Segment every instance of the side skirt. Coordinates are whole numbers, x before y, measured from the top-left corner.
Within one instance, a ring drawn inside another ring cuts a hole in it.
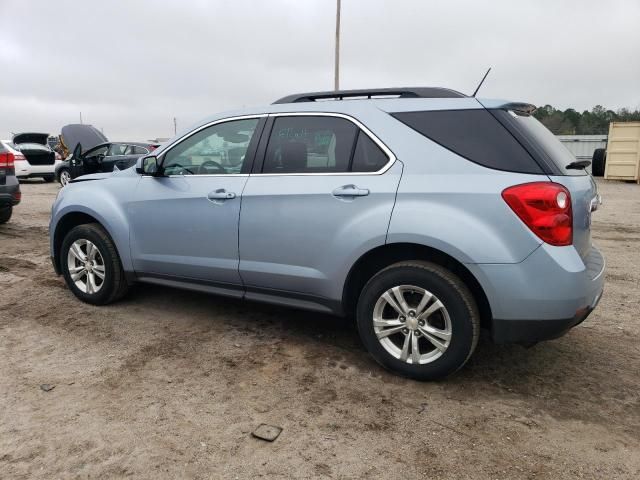
[[[147,283],[195,291],[228,297],[277,305],[304,310],[315,311],[334,315],[345,316],[340,302],[323,297],[307,294],[266,288],[223,283],[197,279],[146,273],[136,275],[127,273],[127,278],[131,283],[136,282]]]

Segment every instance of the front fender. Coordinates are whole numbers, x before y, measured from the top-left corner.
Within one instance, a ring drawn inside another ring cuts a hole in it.
[[[133,271],[129,242],[129,230],[126,210],[126,206],[136,187],[139,177],[115,177],[102,180],[93,180],[70,184],[61,190],[53,206],[49,230],[50,234],[50,246],[52,258],[56,256],[56,245],[60,243],[62,239],[57,239],[58,231],[61,225],[65,225],[65,219],[70,219],[69,215],[80,214],[91,217],[105,229],[112,239],[114,243],[125,271]]]

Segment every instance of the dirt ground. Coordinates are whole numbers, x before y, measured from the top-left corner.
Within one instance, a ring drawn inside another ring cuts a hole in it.
[[[523,478],[640,478],[640,185],[600,181],[605,206],[594,215],[594,236],[608,262],[605,297],[591,317],[564,337],[529,349],[481,342],[469,365],[450,379],[436,383],[420,383],[396,377],[379,368],[365,352],[349,322],[326,316],[151,286],[138,285],[124,301],[108,307],[92,307],[77,301],[49,265],[47,232],[50,208],[59,186],[35,181],[23,184],[23,200],[10,223],[0,227],[0,478],[259,478]],[[252,437],[250,432],[262,423],[283,427],[280,437],[272,444]],[[56,387],[48,392],[41,390],[42,383]]]

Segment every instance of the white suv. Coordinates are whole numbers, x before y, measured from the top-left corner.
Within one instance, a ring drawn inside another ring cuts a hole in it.
[[[15,174],[19,179],[26,178],[41,177],[47,182],[52,182],[55,178],[55,167],[61,162],[61,158],[50,148],[47,142],[49,135],[45,133],[22,133],[14,136],[12,141],[4,140],[1,141],[4,145],[15,157]]]

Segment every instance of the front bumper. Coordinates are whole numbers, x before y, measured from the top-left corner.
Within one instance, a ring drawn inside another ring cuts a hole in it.
[[[482,286],[489,301],[492,313],[491,336],[496,343],[518,343],[529,344],[558,337],[586,319],[600,301],[604,287],[604,258],[594,245],[588,256],[582,259],[574,247],[554,247],[544,243],[526,259],[518,264],[497,264],[469,265],[470,269]]]

